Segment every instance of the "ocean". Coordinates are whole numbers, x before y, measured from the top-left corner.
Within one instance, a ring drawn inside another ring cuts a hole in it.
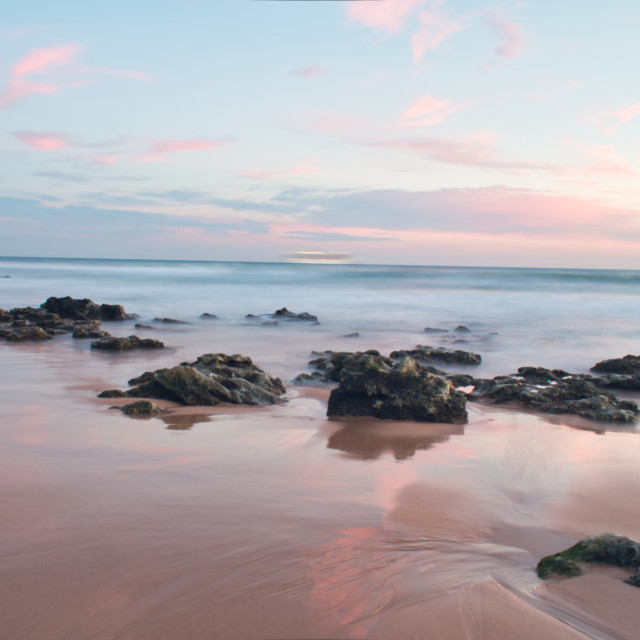
[[[637,427],[603,425],[576,418],[468,403],[469,422],[460,426],[326,418],[327,390],[293,385],[314,351],[378,349],[383,354],[421,344],[468,350],[483,355],[479,368],[445,367],[483,377],[512,373],[526,364],[586,373],[598,360],[640,353],[640,271],[545,269],[25,258],[0,258],[0,289],[0,307],[38,306],[50,296],[68,296],[121,305],[154,329],[133,329],[134,321],[103,324],[115,336],[136,335],[161,339],[168,348],[155,352],[103,353],[90,350],[90,341],[63,335],[42,343],[0,344],[0,498],[4,514],[0,537],[0,600],[5,618],[0,637],[60,639],[220,638],[224,640],[303,638],[634,638],[640,621],[636,589],[622,582],[622,568],[590,572],[579,578],[543,584],[533,571],[538,560],[588,535],[612,531],[640,539],[640,444]],[[265,407],[179,407],[163,402],[167,412],[156,418],[131,419],[96,397],[103,389],[124,388],[133,376],[216,352],[244,354],[287,386],[287,404]],[[319,323],[258,324],[245,315],[269,314],[281,308],[317,315]],[[153,321],[167,316],[186,323],[168,325]]]

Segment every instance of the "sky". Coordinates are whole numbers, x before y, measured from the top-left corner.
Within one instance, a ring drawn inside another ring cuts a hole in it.
[[[640,4],[635,0],[610,2],[519,0],[492,3],[479,0],[153,0],[94,2],[24,0],[3,10],[0,39],[0,256],[279,261],[285,253],[302,249],[349,252],[361,263],[640,269],[640,81]]]

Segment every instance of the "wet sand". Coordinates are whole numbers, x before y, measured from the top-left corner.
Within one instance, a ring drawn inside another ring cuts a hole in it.
[[[292,388],[287,405],[252,409],[225,406],[180,408],[165,402],[168,412],[160,417],[135,420],[109,408],[118,402],[94,398],[98,391],[116,386],[147,369],[165,365],[161,357],[90,358],[63,339],[49,345],[1,347],[6,374],[3,379],[0,461],[0,499],[3,509],[0,548],[1,637],[58,640],[156,639],[387,638],[631,638],[640,625],[640,589],[621,583],[627,572],[599,567],[578,578],[542,583],[533,571],[540,556],[561,550],[585,535],[610,531],[639,538],[640,441],[636,429],[599,433],[535,415],[471,405],[468,425],[442,425],[325,419],[326,391]],[[188,360],[193,354],[164,354],[167,361]]]

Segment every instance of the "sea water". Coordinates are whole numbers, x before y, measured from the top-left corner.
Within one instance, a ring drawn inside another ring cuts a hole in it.
[[[482,371],[488,375],[513,372],[518,366],[533,365],[584,372],[598,360],[640,352],[640,272],[619,270],[545,269],[358,265],[319,265],[274,263],[113,260],[84,259],[0,258],[0,280],[0,306],[7,309],[17,306],[37,306],[50,296],[68,296],[124,305],[127,312],[139,314],[142,323],[157,317],[170,317],[193,323],[189,334],[212,338],[207,345],[225,352],[225,334],[239,349],[243,339],[269,354],[270,363],[279,359],[285,368],[300,365],[300,356],[311,350],[337,349],[350,350],[414,348],[418,343],[480,352],[484,359]],[[305,312],[318,316],[320,325],[280,323],[279,327],[250,325],[244,316],[271,313],[283,306],[296,313]],[[204,312],[217,315],[216,322],[198,320]],[[426,327],[446,330],[440,333],[424,333]],[[471,330],[467,334],[454,330],[461,325]],[[357,332],[358,338],[342,338]]]

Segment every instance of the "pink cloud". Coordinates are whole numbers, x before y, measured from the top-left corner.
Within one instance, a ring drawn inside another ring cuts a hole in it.
[[[608,146],[593,146],[588,148],[587,152],[591,162],[580,170],[581,173],[589,175],[602,175],[635,176],[637,172],[634,169],[624,157],[614,147]]]
[[[552,166],[524,162],[504,160],[499,156],[496,146],[498,135],[490,130],[466,135],[450,136],[429,136],[390,140],[361,141],[360,143],[378,147],[395,148],[420,155],[424,158],[449,164],[527,171],[550,170]]]
[[[34,50],[21,59],[13,68],[12,73],[13,77],[21,77],[36,74],[41,74],[47,71],[52,67],[69,64],[75,61],[78,53],[85,49],[78,43],[68,43],[57,47]]]
[[[317,170],[314,158],[304,158],[297,163],[292,167],[288,169],[265,171],[249,171],[240,173],[244,177],[254,179],[267,179],[278,178],[293,175],[315,173]]]
[[[360,23],[370,27],[377,31],[382,31],[388,33],[398,33],[404,26],[414,10],[430,0],[384,0],[375,2],[348,2],[347,15],[351,21]],[[442,0],[435,0],[434,5],[440,5]]]
[[[173,140],[159,141],[152,143],[149,147],[148,152],[144,155],[133,158],[137,162],[155,162],[172,153],[184,151],[197,151],[210,149],[232,142],[228,140],[217,139],[219,140]]]
[[[620,124],[625,124],[639,115],[640,115],[640,103],[637,103],[626,108],[618,110],[614,112]]]
[[[323,66],[306,66],[301,68],[294,71],[293,74],[294,75],[305,78],[313,78],[318,76],[325,72]]]
[[[448,100],[440,100],[428,95],[426,95],[417,100],[403,112],[402,117],[404,121],[400,126],[403,127],[418,127],[435,125],[441,123],[451,114],[462,109],[468,108],[470,104],[452,105]]]
[[[38,49],[30,52],[18,61],[10,71],[8,84],[5,90],[0,93],[0,110],[11,103],[34,94],[52,94],[63,88],[59,81],[52,82],[48,77],[57,73],[60,67],[67,67],[64,73],[78,75],[111,75],[125,77],[138,80],[150,80],[148,76],[141,72],[111,69],[107,68],[95,69],[85,66],[78,66],[74,64],[79,54],[86,49],[78,43],[67,43],[56,47]],[[88,84],[91,80],[69,82],[67,86],[82,86]],[[47,81],[31,81],[31,76],[47,76]],[[74,66],[69,69],[69,64]]]
[[[465,27],[466,16],[454,19],[452,19],[442,12],[433,9],[419,12],[419,27],[411,37],[411,48],[415,63],[419,62],[427,51],[432,51],[436,49],[446,40],[456,33],[463,30]],[[440,3],[435,3],[434,7],[438,7]]]
[[[527,39],[521,26],[505,19],[499,12],[494,12],[487,16],[487,22],[502,43],[495,48],[494,52],[499,56],[510,58],[516,57],[521,54]]]
[[[36,149],[43,151],[53,151],[62,149],[68,147],[68,141],[64,136],[57,134],[29,131],[15,132],[13,136],[22,142]]]

